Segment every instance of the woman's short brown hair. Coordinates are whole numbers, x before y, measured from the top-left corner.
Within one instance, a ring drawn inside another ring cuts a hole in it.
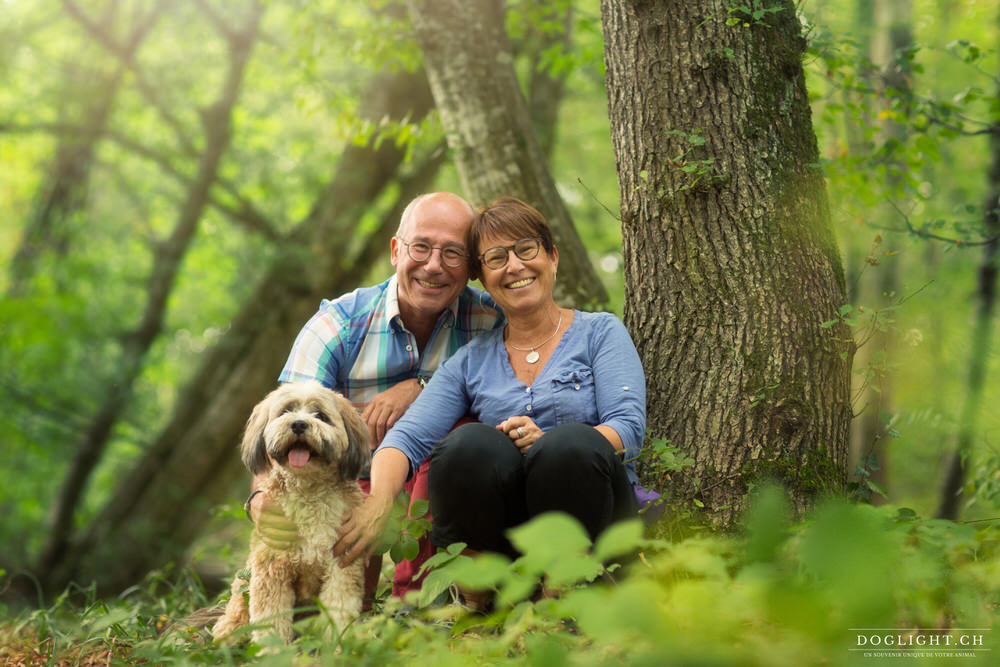
[[[480,243],[486,237],[500,238],[508,237],[514,240],[526,238],[537,238],[541,240],[541,245],[551,258],[554,254],[554,243],[551,231],[541,213],[528,204],[514,197],[504,197],[496,200],[487,206],[480,208],[473,220],[468,236],[468,247],[470,251],[470,270],[473,276],[481,278]]]

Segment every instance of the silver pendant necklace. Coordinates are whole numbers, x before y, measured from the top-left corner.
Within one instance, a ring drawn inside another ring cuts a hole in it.
[[[512,349],[520,351],[528,351],[528,353],[525,357],[525,361],[530,364],[534,364],[538,362],[540,356],[536,350],[553,338],[559,330],[563,317],[562,309],[554,332],[544,340],[533,346],[524,348],[515,346],[508,341],[508,344]]]

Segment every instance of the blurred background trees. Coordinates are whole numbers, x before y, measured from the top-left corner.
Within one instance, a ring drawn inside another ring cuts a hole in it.
[[[483,170],[487,144],[432,107],[446,91],[430,93],[423,56],[433,39],[410,15],[433,3],[234,3],[217,0],[8,0],[0,4],[0,419],[4,455],[0,460],[0,568],[43,576],[50,591],[77,577],[122,586],[169,559],[215,554],[236,524],[247,482],[235,456],[238,430],[254,402],[273,384],[295,333],[321,299],[388,276],[387,244],[401,205],[416,192],[446,188],[482,204],[495,193],[468,180]],[[948,500],[954,513],[969,519],[995,517],[1000,499],[995,331],[988,287],[995,279],[996,181],[992,143],[999,118],[996,7],[971,0],[806,0],[795,7],[809,43],[802,63],[820,155],[814,166],[826,175],[831,221],[845,269],[846,299],[825,323],[827,333],[849,329],[858,349],[850,407],[875,425],[854,429],[849,492],[864,500],[887,499],[931,514]],[[531,180],[549,177],[600,286],[587,289],[623,316],[625,297],[619,196],[604,77],[601,16],[594,3],[488,3],[503,65],[516,76],[525,98],[501,119],[529,161],[549,166]],[[725,64],[740,32],[764,36],[775,7],[791,12],[790,2],[704,2],[706,25],[735,32],[702,56]],[[699,142],[707,126],[693,113],[683,135],[663,136],[668,158],[694,147],[703,165],[725,146]],[[769,381],[735,410],[759,410],[777,390]],[[947,465],[961,472],[942,498]],[[489,90],[462,100],[490,108]],[[669,445],[686,452],[691,444],[674,434]],[[713,506],[711,494],[693,494],[690,501]],[[495,109],[510,104],[510,81]],[[483,26],[469,26],[469,34],[490,34]],[[524,118],[538,135],[526,139]]]

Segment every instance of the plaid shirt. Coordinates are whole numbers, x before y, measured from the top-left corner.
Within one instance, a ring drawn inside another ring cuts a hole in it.
[[[293,382],[314,379],[342,393],[355,404],[367,403],[377,394],[404,380],[420,376],[430,377],[440,364],[478,334],[503,326],[503,314],[488,294],[467,286],[447,310],[442,312],[422,355],[418,353],[416,338],[404,327],[399,311],[396,276],[376,286],[360,288],[333,301],[323,300],[318,311],[301,330],[279,377],[279,382]]]

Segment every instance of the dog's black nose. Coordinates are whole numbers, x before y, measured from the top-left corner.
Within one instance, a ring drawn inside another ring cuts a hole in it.
[[[302,435],[308,428],[308,422],[301,420],[297,420],[291,424],[291,428],[294,434],[298,435]]]

